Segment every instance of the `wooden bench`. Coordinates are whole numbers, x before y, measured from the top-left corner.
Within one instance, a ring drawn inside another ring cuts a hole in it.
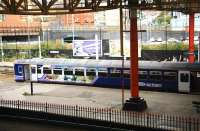
[[[200,101],[193,101],[192,103],[194,108],[196,108],[196,112],[199,113],[200,113]]]

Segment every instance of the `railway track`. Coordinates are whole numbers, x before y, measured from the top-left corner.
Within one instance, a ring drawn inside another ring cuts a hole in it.
[[[14,74],[13,67],[13,63],[9,62],[0,62],[0,74],[13,75]]]

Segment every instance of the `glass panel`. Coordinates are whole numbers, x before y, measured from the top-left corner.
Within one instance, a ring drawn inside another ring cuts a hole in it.
[[[54,69],[53,72],[53,74],[62,75],[62,70],[60,69]]]
[[[47,67],[43,68],[43,74],[51,74],[52,73],[50,68],[45,68]]]
[[[98,76],[103,77],[107,77],[107,73],[108,73],[106,68],[102,68],[98,69]]]
[[[36,71],[35,67],[31,67],[31,73],[34,74],[36,73]]]
[[[162,76],[161,73],[162,75],[161,71],[150,71],[150,74],[149,75],[151,80],[162,80]]]
[[[148,78],[148,74],[147,71],[139,71],[139,79],[143,79],[143,80]]]
[[[123,76],[126,78],[130,78],[130,70],[124,70],[123,74],[124,72]]]
[[[21,73],[23,72],[22,67],[23,66],[18,66],[18,72]]]
[[[181,82],[189,82],[189,77],[188,73],[181,73],[180,78],[181,76]]]
[[[38,66],[37,69],[37,74],[41,74],[41,67]]]
[[[120,77],[121,75],[121,71],[116,69],[111,69],[111,72],[110,77]]]
[[[177,80],[177,73],[175,72],[164,72],[164,74],[163,79],[169,81]]]
[[[64,75],[73,75],[73,69],[65,68],[64,71]]]
[[[94,69],[87,69],[86,72],[87,76],[96,76],[96,70]]]
[[[75,69],[75,75],[82,76],[84,76],[84,70],[82,69]]]

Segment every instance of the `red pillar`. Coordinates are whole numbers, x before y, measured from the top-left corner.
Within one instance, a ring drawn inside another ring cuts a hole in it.
[[[139,91],[138,68],[138,42],[137,19],[137,9],[135,8],[130,8],[130,75],[131,73],[130,79],[131,93],[131,97],[128,101],[127,99],[123,107],[124,110],[127,110],[142,111],[146,109],[147,108],[147,104],[145,100],[143,98],[139,97]],[[130,0],[131,2],[133,1],[131,0]]]
[[[194,45],[194,13],[190,13],[189,16],[189,53],[188,57],[189,63],[194,63],[195,62],[194,49],[195,48]]]
[[[130,66],[131,64],[130,70],[131,75],[130,79],[131,85],[131,97],[139,97],[138,77],[138,36],[137,31],[138,33],[137,28],[137,10],[131,10],[130,27]]]

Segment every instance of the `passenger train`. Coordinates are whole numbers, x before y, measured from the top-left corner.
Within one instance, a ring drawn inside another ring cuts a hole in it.
[[[17,81],[29,81],[37,82],[56,83],[60,83],[85,85],[120,88],[123,86],[128,89],[130,85],[130,60],[124,60],[124,66],[122,67],[122,60],[105,60],[83,59],[74,59],[52,58],[34,58],[32,59],[22,59],[16,60],[15,65],[14,63],[15,79]],[[198,74],[200,71],[200,63],[191,64],[184,62],[171,62],[143,61],[139,61],[139,83],[140,89],[161,91],[176,92],[184,92],[188,93],[195,89],[200,88],[200,78]]]

